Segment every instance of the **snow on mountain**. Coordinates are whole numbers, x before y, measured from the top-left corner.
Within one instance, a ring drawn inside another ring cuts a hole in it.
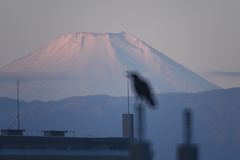
[[[16,82],[19,78],[20,86],[20,99],[29,101],[34,100],[41,100],[46,101],[53,100],[57,100],[73,96],[97,95],[101,94],[113,96],[127,96],[127,80],[123,73],[127,70],[138,70],[142,75],[147,77],[152,82],[152,86],[156,93],[171,92],[197,92],[207,90],[219,89],[219,87],[211,83],[184,67],[174,61],[144,42],[133,36],[124,32],[118,33],[92,33],[81,32],[74,34],[65,34],[57,38],[47,45],[32,53],[0,69],[0,97],[16,98]]]

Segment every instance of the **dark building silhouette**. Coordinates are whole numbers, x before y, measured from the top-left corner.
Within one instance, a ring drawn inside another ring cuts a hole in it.
[[[54,130],[42,131],[44,136],[24,136],[23,133],[24,130],[1,130],[0,143],[0,159],[3,160],[57,160],[151,160],[152,156],[149,145],[147,141],[143,143],[139,143],[134,139],[133,134],[133,114],[123,114],[123,137],[104,137],[106,138],[98,137],[65,137],[66,131],[52,131]]]

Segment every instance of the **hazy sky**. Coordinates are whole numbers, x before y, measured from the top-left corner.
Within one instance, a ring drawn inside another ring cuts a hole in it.
[[[143,1],[139,0],[44,0],[0,0],[0,68],[42,47],[61,35],[67,33],[75,33],[81,31],[103,33],[114,33],[124,31],[132,35],[137,37],[179,63],[208,80],[224,88],[236,87],[240,87],[240,55],[239,51],[240,45],[240,0],[204,0],[200,1],[188,0],[147,0]]]

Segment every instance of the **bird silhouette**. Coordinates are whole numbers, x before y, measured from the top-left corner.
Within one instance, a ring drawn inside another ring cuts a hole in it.
[[[144,80],[140,75],[135,72],[129,72],[127,73],[129,78],[131,78],[133,85],[132,87],[137,97],[141,99],[141,103],[143,100],[147,101],[145,102],[149,104],[151,105],[149,106],[154,108],[157,104],[157,103],[152,94],[151,91],[149,83],[148,84],[147,80]]]

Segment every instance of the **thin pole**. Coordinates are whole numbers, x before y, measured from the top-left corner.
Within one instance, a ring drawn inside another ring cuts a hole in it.
[[[19,117],[20,119],[19,114],[19,80],[17,78],[17,98],[18,112],[18,130],[20,130],[20,124]]]
[[[129,80],[128,79],[130,78],[127,78],[127,84],[128,98],[128,115],[129,113]],[[127,69],[127,76],[129,76],[129,71]]]

